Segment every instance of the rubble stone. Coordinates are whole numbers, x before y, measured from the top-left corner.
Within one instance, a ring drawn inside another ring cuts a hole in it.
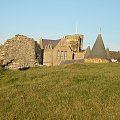
[[[26,67],[33,67],[37,65],[41,64],[41,51],[40,47],[37,43],[33,38],[28,38],[27,36],[21,35],[14,35],[16,36],[8,40],[3,44],[5,45],[0,46],[0,64],[6,68],[12,69],[16,69]]]

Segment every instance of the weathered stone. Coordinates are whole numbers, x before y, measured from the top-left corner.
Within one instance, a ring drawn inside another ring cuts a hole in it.
[[[79,34],[74,34],[76,35],[70,35],[66,36],[61,39],[57,40],[50,40],[44,39],[40,39],[39,43],[44,52],[43,57],[43,65],[50,66],[58,65],[61,64],[62,61],[71,60],[79,60],[84,58],[84,56],[85,52],[82,50],[83,42],[83,35]]]
[[[88,63],[109,63],[110,61],[106,59],[96,58],[92,59],[94,58],[88,58],[83,60],[85,61],[83,62]]]
[[[87,58],[90,54],[91,53],[90,46],[88,46],[85,52],[85,54],[84,58]]]
[[[7,68],[14,69],[25,67],[34,67],[35,65],[39,65],[41,62],[41,51],[40,47],[34,39],[26,37],[27,36],[21,35],[14,35],[16,36],[12,38],[8,40],[7,40],[1,48],[0,59],[1,64]]]

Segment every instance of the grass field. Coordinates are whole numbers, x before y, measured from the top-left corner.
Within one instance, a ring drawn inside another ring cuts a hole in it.
[[[0,70],[0,120],[120,120],[120,64],[75,64],[71,65],[67,65],[52,67],[45,67],[32,68],[28,70],[24,71],[14,70]]]

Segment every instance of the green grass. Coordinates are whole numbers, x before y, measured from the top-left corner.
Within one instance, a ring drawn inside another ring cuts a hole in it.
[[[120,118],[120,64],[75,64],[71,65],[67,65],[52,67],[45,67],[32,68],[26,71],[12,70],[0,70],[0,120],[119,120]]]

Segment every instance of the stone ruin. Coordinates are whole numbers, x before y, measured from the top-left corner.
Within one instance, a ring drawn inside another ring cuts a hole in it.
[[[8,69],[18,69],[32,67],[37,66],[41,64],[42,64],[42,59],[41,55],[42,55],[40,46],[39,45],[33,38],[29,38],[23,35],[14,35],[16,36],[12,38],[7,40],[4,44],[5,45],[0,45],[0,65]]]

